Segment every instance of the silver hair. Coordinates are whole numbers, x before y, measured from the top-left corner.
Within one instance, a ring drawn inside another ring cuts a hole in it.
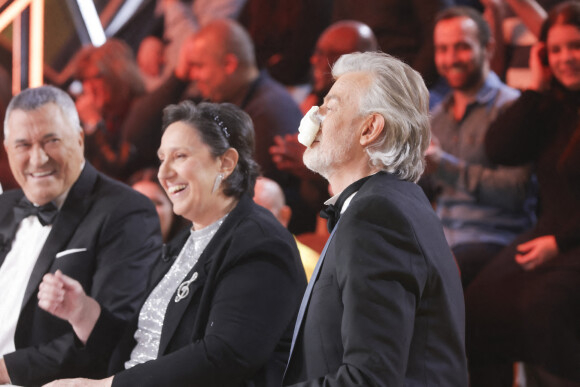
[[[420,74],[409,66],[394,57],[382,52],[368,52],[362,53],[358,52],[341,56],[333,66],[332,73],[335,79],[346,73],[353,72],[361,72],[369,74],[371,78],[370,86],[362,96],[359,108],[362,115],[376,113],[381,114],[385,121],[385,127],[380,138],[366,149],[371,165],[387,172],[394,173],[402,179],[415,182],[419,179],[424,170],[425,165],[424,154],[430,142],[430,128],[428,104],[430,95]]]
[[[75,104],[71,97],[65,91],[53,86],[43,86],[36,88],[26,89],[11,99],[6,111],[4,121],[4,139],[8,138],[9,131],[8,120],[12,111],[16,110],[31,111],[39,108],[47,104],[52,103],[59,107],[69,123],[80,132],[82,131],[78,114]]]

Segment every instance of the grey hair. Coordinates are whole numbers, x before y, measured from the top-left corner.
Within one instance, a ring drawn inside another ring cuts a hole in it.
[[[369,74],[371,78],[370,86],[362,96],[359,108],[362,115],[377,113],[383,116],[385,121],[385,128],[376,142],[366,148],[371,165],[387,172],[395,174],[402,179],[417,182],[424,170],[425,165],[424,154],[430,142],[430,126],[428,105],[429,101],[429,94],[425,84],[420,74],[409,66],[394,57],[382,52],[368,52],[362,53],[358,52],[341,56],[333,66],[332,73],[335,79],[348,72],[361,72]]]
[[[4,120],[4,139],[8,138],[9,131],[8,120],[12,111],[16,110],[31,111],[39,108],[47,104],[52,103],[58,106],[70,124],[80,132],[82,131],[78,114],[75,104],[71,97],[64,91],[56,87],[48,85],[36,88],[26,89],[12,98],[7,108]]]

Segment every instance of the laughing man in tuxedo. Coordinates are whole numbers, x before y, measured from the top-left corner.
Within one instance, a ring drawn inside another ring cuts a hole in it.
[[[58,270],[78,280],[87,292],[120,317],[130,317],[140,305],[147,283],[149,268],[162,247],[158,216],[150,200],[128,187],[104,176],[83,159],[84,139],[74,102],[66,93],[54,87],[46,86],[26,90],[13,98],[6,112],[4,145],[12,172],[21,188],[0,194],[0,384],[37,385],[61,377],[98,375],[108,362],[106,354],[94,359],[80,350],[70,324],[41,310],[37,305],[38,286],[44,274]]]
[[[426,197],[415,183],[425,168],[423,155],[430,141],[428,109],[428,92],[420,75],[402,62],[384,53],[368,52],[343,55],[332,68],[336,82],[325,98],[319,112],[320,128],[303,156],[306,166],[326,178],[337,195],[329,200],[335,208],[328,215],[332,233],[309,283],[297,320],[290,357],[284,380],[284,386],[467,386],[466,358],[464,348],[464,311],[462,290],[458,270],[445,239],[441,225]]]

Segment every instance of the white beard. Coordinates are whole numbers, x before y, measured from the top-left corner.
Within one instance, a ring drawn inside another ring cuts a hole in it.
[[[347,161],[351,149],[353,145],[349,140],[353,139],[340,138],[336,138],[333,144],[327,145],[328,148],[324,148],[320,141],[315,149],[308,147],[304,153],[303,157],[303,161],[307,168],[319,174],[328,180],[328,178],[333,170],[337,169]]]

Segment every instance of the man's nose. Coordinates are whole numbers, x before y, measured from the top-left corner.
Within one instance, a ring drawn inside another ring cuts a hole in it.
[[[40,145],[36,145],[31,148],[30,162],[32,166],[41,166],[45,164],[49,159],[49,157],[42,146]]]

